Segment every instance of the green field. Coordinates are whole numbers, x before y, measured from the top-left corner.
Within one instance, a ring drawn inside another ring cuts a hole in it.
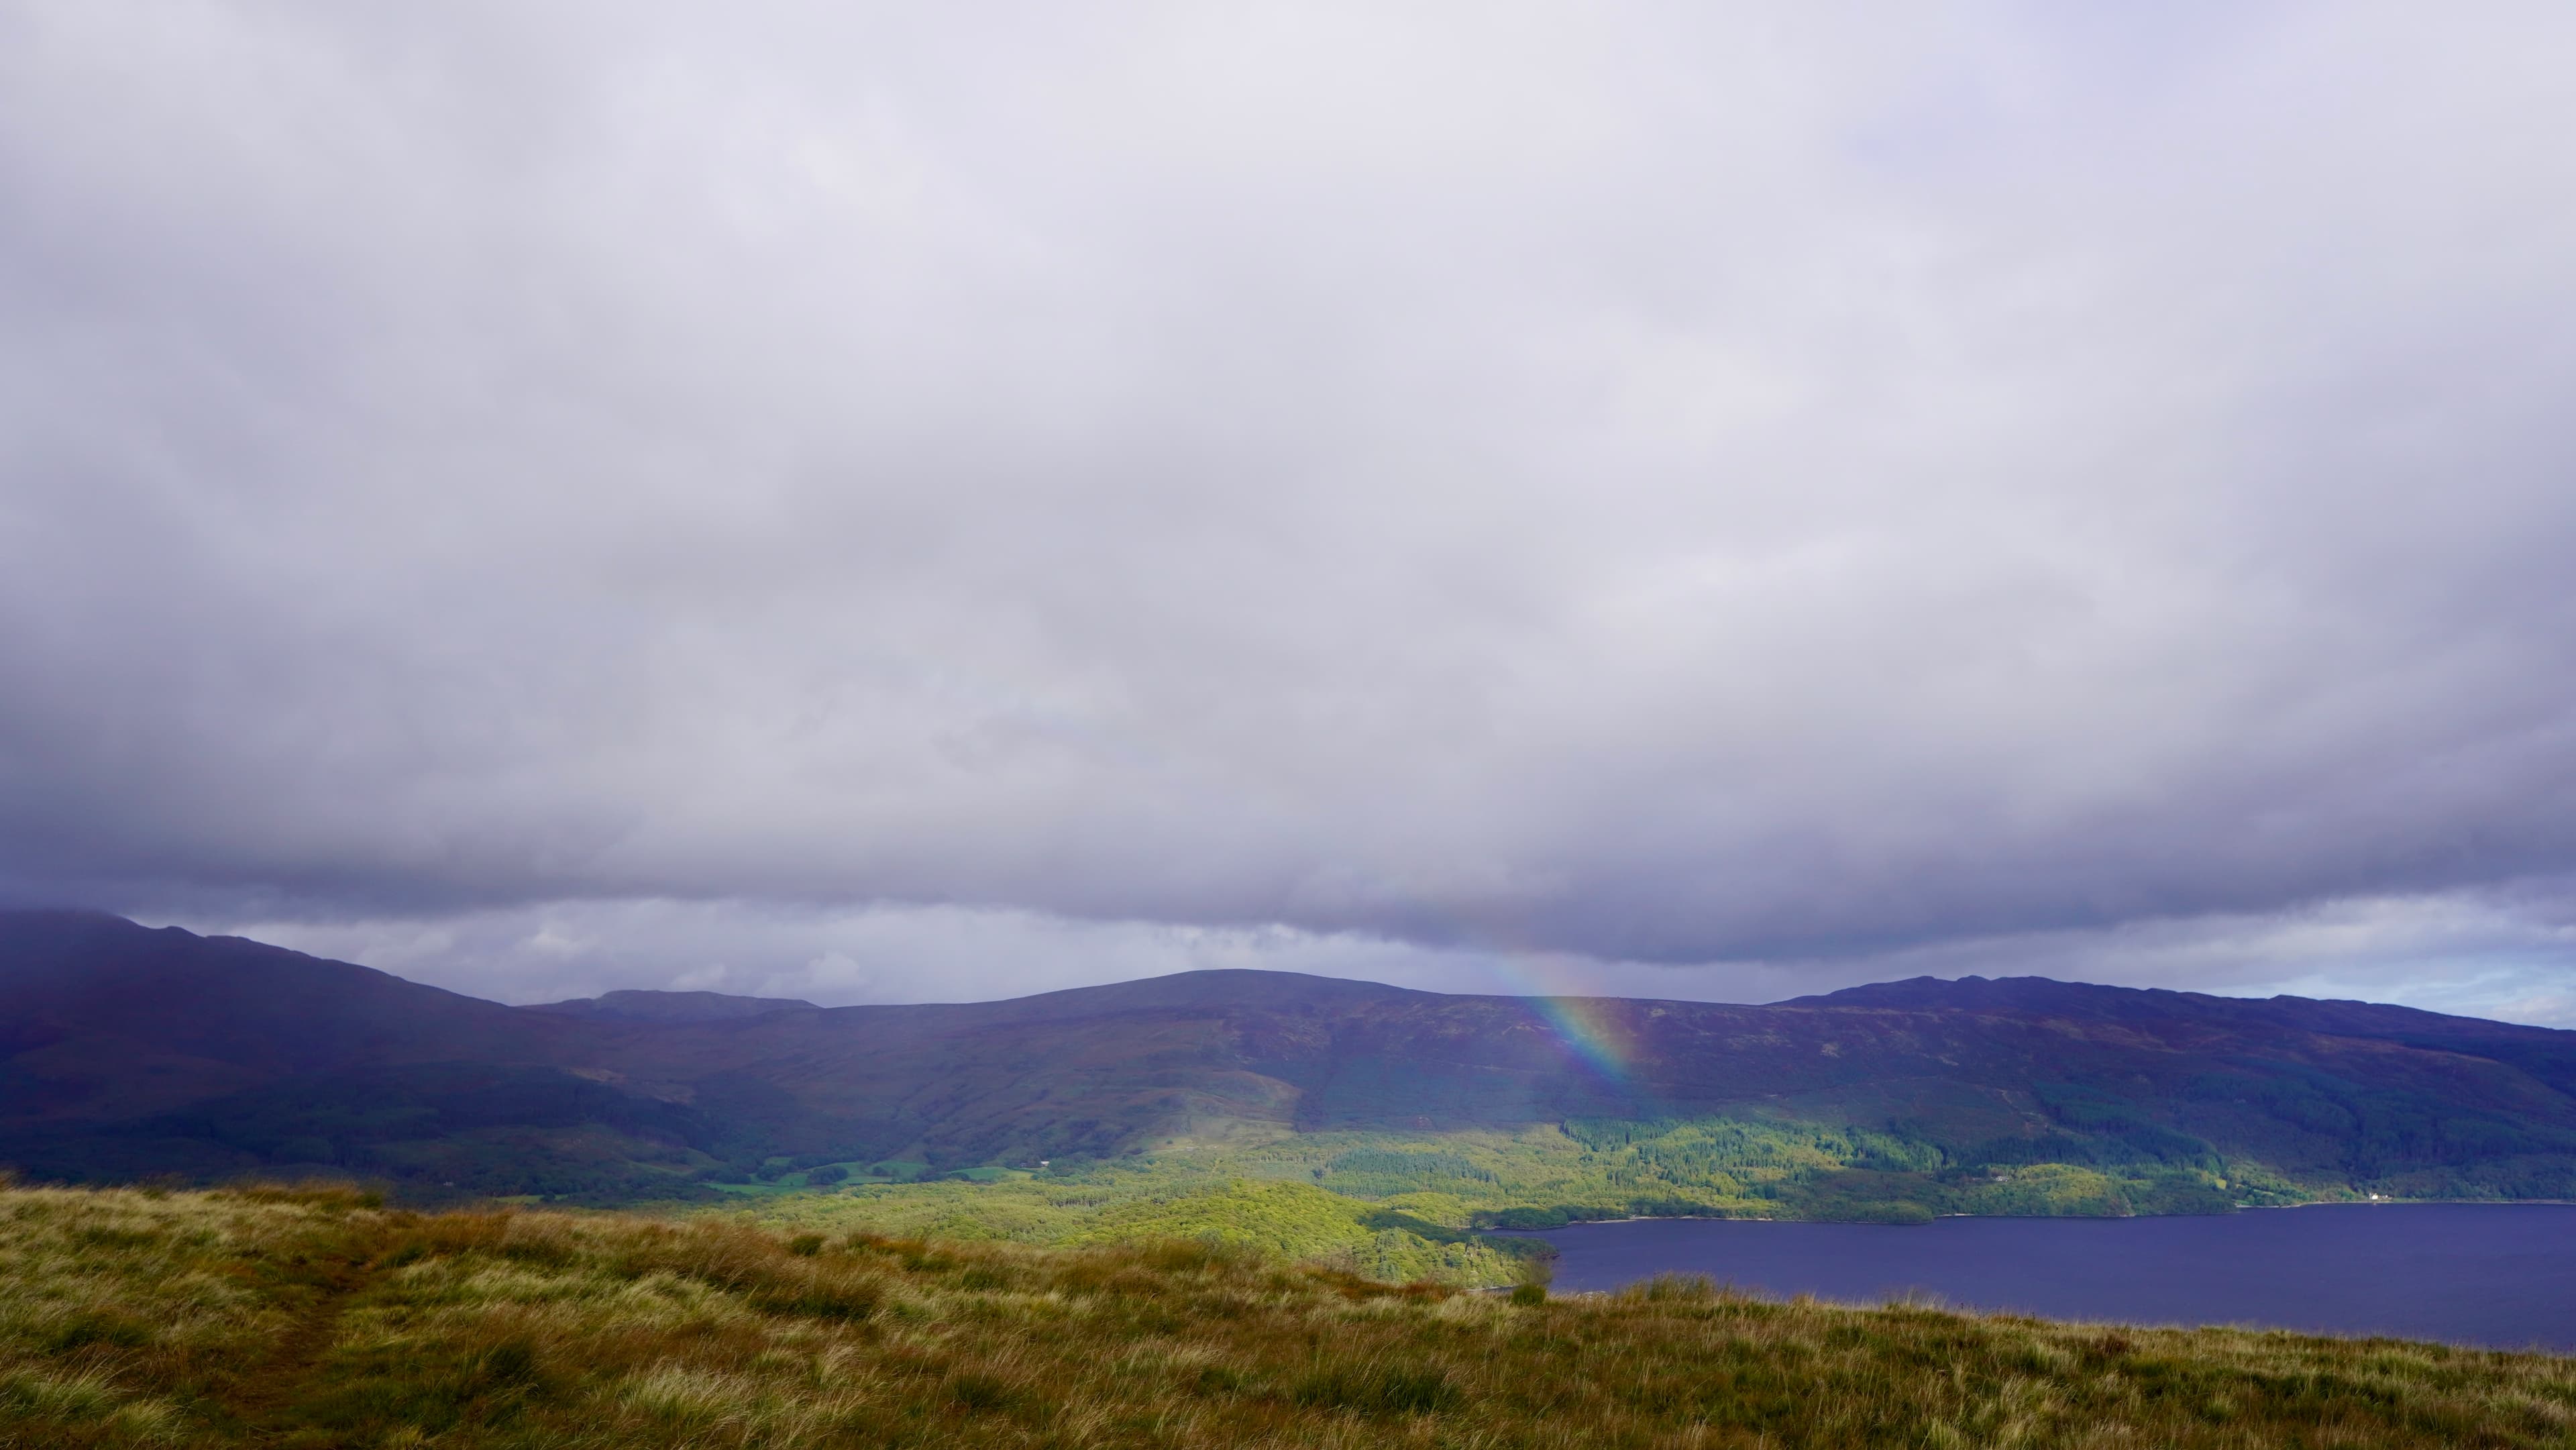
[[[996,1170],[919,1182],[845,1181],[817,1187],[794,1186],[794,1173],[738,1189],[754,1222],[787,1231],[874,1232],[1060,1247],[1167,1237],[1203,1239],[1337,1264],[1362,1275],[1488,1284],[1507,1282],[1526,1243],[1483,1238],[1481,1229],[1555,1227],[1571,1221],[1671,1215],[1921,1222],[1943,1213],[2103,1216],[2169,1212],[2222,1212],[2242,1203],[2290,1203],[2335,1193],[2215,1157],[2191,1163],[2036,1163],[1955,1167],[1931,1146],[1897,1135],[1732,1118],[1657,1123],[1601,1122],[1440,1135],[1339,1132],[1280,1135],[1266,1142],[1167,1149],[1103,1162],[1051,1163],[1037,1173]]]
[[[2223,1330],[2151,1331],[1886,1307],[1760,1302],[1693,1280],[1666,1280],[1611,1297],[1477,1294],[1434,1283],[1394,1284],[1209,1241],[1062,1249],[865,1234],[773,1234],[717,1217],[511,1211],[404,1213],[353,1190],[0,1190],[0,1444],[21,1446],[534,1447],[1350,1447],[2081,1447],[2565,1446],[2576,1442],[2576,1360],[2398,1342]],[[1281,1182],[1244,1189],[1255,1202],[1308,1203],[1323,1190]]]

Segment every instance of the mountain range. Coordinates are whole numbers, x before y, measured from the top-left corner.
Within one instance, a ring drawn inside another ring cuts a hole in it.
[[[924,1172],[1109,1160],[1171,1148],[1356,1129],[1416,1136],[1529,1127],[1732,1120],[1861,1128],[1956,1176],[2042,1163],[2188,1166],[2219,1184],[2254,1172],[2305,1191],[2403,1196],[2576,1197],[2576,1033],[2355,1002],[2241,999],[2023,978],[1897,981],[1762,1006],[1610,998],[1546,999],[1444,994],[1285,973],[1211,970],[987,1003],[823,1008],[799,1001],[645,991],[516,1008],[239,938],[206,937],[83,911],[0,912],[0,1162],[39,1180],[96,1181],[330,1171],[381,1179],[416,1197],[535,1193],[601,1202],[708,1196],[708,1181],[784,1163],[901,1162]]]

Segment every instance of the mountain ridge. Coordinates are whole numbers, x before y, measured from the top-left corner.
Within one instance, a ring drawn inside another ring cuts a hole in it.
[[[2576,1197],[2576,1033],[2360,1003],[2243,999],[2024,978],[1882,983],[1761,1006],[1627,998],[1541,999],[1442,993],[1244,968],[1179,974],[988,1002],[828,1007],[691,996],[665,1017],[506,1006],[256,942],[150,929],[99,914],[0,912],[0,1159],[39,1176],[85,1179],[337,1168],[455,1192],[565,1192],[604,1200],[702,1192],[702,1178],[778,1162],[910,1162],[943,1168],[1116,1158],[1174,1144],[1334,1132],[1430,1135],[1557,1125],[1735,1120],[1894,1135],[1913,1173],[2067,1160],[2134,1175],[2199,1173],[2215,1184],[2257,1173],[2315,1189]]]
[[[2530,1034],[2543,1038],[2576,1037],[2576,1032],[2356,999],[2319,999],[2280,993],[2268,998],[2247,998],[2160,988],[2137,988],[2030,976],[1999,978],[1968,975],[1950,979],[1923,976],[1862,985],[1766,1004],[1774,1006],[1863,1006],[2033,1010],[2098,1004],[2115,999],[2187,1004],[2196,1009],[2269,1017],[2284,1023],[2303,1022],[2320,1029],[2331,1019],[2352,1026],[2379,1020],[2391,1030],[2422,1030],[2460,1024],[2472,1025],[2483,1034]]]
[[[737,1020],[778,1011],[821,1010],[816,1004],[805,1000],[733,995],[706,991],[673,991],[642,989],[618,989],[590,997],[524,1005],[521,1010],[573,1016],[642,1021],[706,1021]]]

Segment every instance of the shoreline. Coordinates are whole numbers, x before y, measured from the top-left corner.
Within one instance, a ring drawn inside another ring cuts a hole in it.
[[[1725,1215],[1633,1215],[1616,1218],[1584,1219],[1545,1229],[1471,1228],[1465,1232],[1482,1235],[1537,1236],[1585,1226],[1650,1222],[1714,1222],[1776,1224],[1832,1224],[1853,1227],[1902,1229],[1921,1228],[1943,1220],[2050,1221],[2131,1221],[2145,1219],[2226,1217],[2233,1213],[2343,1207],[2382,1208],[2417,1206],[2520,1207],[2543,1206],[2576,1207],[2576,1199],[2381,1199],[2316,1200],[2292,1204],[2239,1204],[2224,1213],[2193,1214],[2181,1213],[2104,1215],[2058,1214],[1986,1214],[1952,1213],[1935,1214],[1928,1222],[1894,1223],[1869,1220]]]

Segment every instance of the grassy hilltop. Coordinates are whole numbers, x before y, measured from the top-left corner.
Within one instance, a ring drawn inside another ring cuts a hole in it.
[[[1425,1283],[1395,1285],[1207,1243],[1054,1250],[862,1236],[776,1236],[734,1222],[532,1212],[388,1212],[352,1190],[188,1192],[20,1189],[0,1192],[0,1445],[581,1446],[1836,1446],[2564,1446],[2576,1442],[2576,1361],[2406,1343],[2234,1331],[2141,1331],[1935,1311],[1756,1302],[1692,1281],[1666,1281],[1616,1296],[1522,1302]]]

